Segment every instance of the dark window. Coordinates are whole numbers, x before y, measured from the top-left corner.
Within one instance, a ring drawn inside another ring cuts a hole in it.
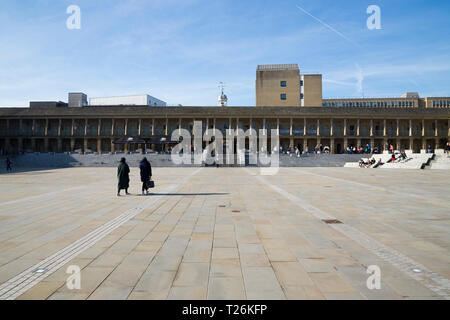
[[[302,92],[300,95],[300,99],[304,99],[304,94]]]
[[[286,100],[286,95],[287,94],[283,93],[280,95],[280,99],[282,100]]]
[[[303,86],[304,84],[303,80],[300,81],[300,86]]]
[[[286,81],[281,81],[280,84],[281,87],[286,87],[287,83]]]

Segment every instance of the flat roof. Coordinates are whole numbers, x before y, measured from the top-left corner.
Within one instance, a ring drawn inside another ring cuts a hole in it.
[[[430,116],[428,117],[432,118],[437,116],[445,118],[450,118],[450,108],[376,107],[325,107],[321,106],[313,107],[207,107],[192,106],[172,107],[124,106],[88,106],[90,107],[59,108],[53,107],[31,108],[0,108],[0,118],[61,118],[69,117],[78,118],[118,118],[165,117],[208,118],[206,117],[227,118],[231,117],[260,118],[265,117],[269,118],[278,117],[325,117],[329,118],[358,117],[400,117],[417,118]]]
[[[278,71],[295,70],[295,71],[299,70],[299,68],[298,64],[269,64],[265,65],[258,65],[257,67],[257,71]]]

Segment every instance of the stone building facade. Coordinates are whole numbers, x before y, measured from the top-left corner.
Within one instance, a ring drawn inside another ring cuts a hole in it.
[[[148,138],[154,135],[167,135],[178,129],[182,128],[192,131],[194,120],[202,121],[203,132],[207,129],[219,130],[225,135],[227,129],[234,129],[277,130],[282,148],[301,145],[304,150],[307,145],[310,151],[318,144],[330,146],[332,153],[339,153],[348,146],[359,146],[368,144],[381,150],[385,149],[386,144],[392,144],[398,149],[412,150],[417,153],[431,145],[432,149],[443,148],[450,136],[450,107],[431,108],[417,107],[374,107],[277,107],[137,107],[90,107],[77,108],[0,108],[0,150],[6,151],[10,154],[21,152],[67,152],[76,150],[98,152],[133,151],[124,146],[117,146],[112,143],[115,139],[125,136],[137,136]]]

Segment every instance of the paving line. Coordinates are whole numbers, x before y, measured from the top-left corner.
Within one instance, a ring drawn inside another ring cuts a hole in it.
[[[356,229],[346,224],[329,224],[329,226],[361,245],[382,259],[388,262],[398,269],[419,282],[424,286],[448,300],[450,300],[450,280],[437,273],[432,271],[422,264],[417,262],[412,259],[372,238]],[[261,182],[302,208],[318,219],[322,220],[327,219],[335,220],[336,218],[311,205],[299,197],[294,195],[279,187],[270,183],[260,176],[245,168],[248,173],[253,176]],[[421,273],[414,272],[413,269],[421,269]],[[430,284],[430,280],[437,285]]]
[[[441,200],[428,197],[394,190],[382,187],[380,187],[369,184],[338,178],[327,175],[320,174],[307,171],[303,169],[286,168],[285,166],[284,170],[285,169],[298,173],[307,174],[324,178],[355,185],[379,190],[393,194],[397,194],[397,195],[415,198],[431,202],[436,202],[448,207],[450,203]]]
[[[3,206],[18,203],[22,203],[26,201],[37,200],[35,199],[51,197],[58,194],[81,189],[85,189],[98,185],[104,185],[104,182],[100,183],[101,182],[95,182],[97,183],[92,183],[84,186],[80,186],[63,189],[46,193],[22,198],[3,202],[0,202],[0,206]]]
[[[153,196],[136,207],[132,208],[110,221],[99,227],[93,231],[35,265],[29,268],[20,274],[0,285],[0,300],[13,300],[53,273],[73,259],[81,253],[97,243],[101,239],[146,209],[152,206],[156,202],[164,198],[162,195],[160,196]],[[199,168],[190,174],[186,176],[177,183],[166,188],[162,193],[169,193],[185,184],[190,178],[198,173],[203,168]],[[44,273],[36,273],[36,269],[45,269]]]

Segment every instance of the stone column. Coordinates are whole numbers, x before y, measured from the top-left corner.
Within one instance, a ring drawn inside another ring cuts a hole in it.
[[[336,153],[335,150],[335,142],[334,138],[331,138],[330,141],[330,152],[331,154],[335,154]]]
[[[49,120],[50,119],[46,118],[45,121],[44,136],[48,136],[48,132]],[[48,152],[47,150],[46,152]],[[47,146],[48,148],[48,145]]]
[[[373,119],[370,119],[370,136],[372,137],[374,135],[373,132]]]
[[[331,117],[330,122],[330,136],[333,136],[333,131],[334,127],[333,120]]]
[[[439,138],[435,138],[435,148],[433,149],[439,149]]]
[[[44,138],[44,152],[47,153],[49,152],[49,140],[48,138]]]
[[[88,124],[88,120],[86,117],[85,121],[84,134],[85,137],[88,136],[88,128],[89,122]]]
[[[400,128],[399,123],[399,119],[396,119],[396,127],[397,125],[396,130],[396,136],[398,137],[399,136]]]
[[[101,140],[99,137],[97,140],[97,153],[101,154],[102,150],[101,149]]]
[[[71,127],[71,136],[74,136],[74,124],[75,120],[73,119],[72,118]],[[73,149],[70,150],[73,151]]]
[[[317,119],[317,134],[316,132],[317,136],[320,136],[320,119]]]
[[[290,118],[290,136],[293,136],[293,120],[294,119]]]
[[[303,152],[307,151],[306,150],[307,144],[307,140],[305,137],[303,140]]]
[[[361,145],[361,138],[358,138],[357,141],[357,147],[358,149]]]
[[[360,136],[360,120],[358,117],[357,122],[357,127],[356,130],[357,128],[356,132],[357,130],[356,135],[359,136]]]
[[[387,133],[387,127],[386,129],[387,122],[385,118],[383,121],[383,136],[386,137]]]
[[[373,150],[375,143],[374,138],[371,138],[370,141],[371,150]]]
[[[277,135],[279,135],[279,118],[277,118]]]
[[[62,138],[58,138],[57,141],[57,152],[62,152]]]
[[[263,118],[263,131],[264,135],[267,135],[266,128],[266,120],[267,119]]]
[[[348,145],[348,138],[344,138],[344,149],[347,149]]]
[[[213,118],[213,135],[215,135],[216,129],[216,118]]]
[[[345,137],[347,134],[347,119],[344,119],[343,135]],[[345,144],[345,148],[347,147],[345,143],[343,144]]]
[[[426,136],[425,135],[425,121],[426,120],[422,119],[422,137]]]
[[[411,138],[412,134],[412,121],[410,118],[409,123],[409,135]]]
[[[128,134],[128,119],[125,119],[124,132],[124,136],[127,136]],[[125,145],[126,147],[128,146],[126,145]]]
[[[400,150],[401,148],[401,141],[398,137],[396,140],[396,150]]]
[[[102,119],[100,117],[98,120],[97,135],[97,136],[101,136]]]
[[[83,152],[85,153],[87,151],[88,147],[88,139],[85,137],[83,140]]]
[[[306,136],[307,134],[307,119],[306,118],[302,119],[304,120],[304,126],[303,135]]]
[[[59,138],[61,135],[62,120],[60,117],[58,127],[58,132],[57,134]],[[58,148],[58,151],[59,152],[62,152],[60,151],[59,150]],[[62,147],[61,149],[62,151]]]
[[[438,135],[438,122],[439,121],[435,120],[435,137],[439,136]]]
[[[114,133],[115,127],[115,119],[112,119],[111,132],[111,136],[115,136],[114,135],[115,131]]]
[[[422,140],[422,149],[425,150],[427,149],[426,140],[424,137]]]
[[[113,138],[111,141],[111,153],[114,153],[115,151],[115,144],[113,142]]]
[[[414,142],[413,138],[410,138],[409,141],[409,150],[413,151],[414,146]]]
[[[70,151],[73,152],[75,148],[75,139],[73,138],[71,138],[70,143]]]
[[[165,130],[165,135],[168,135],[168,125],[169,127],[168,121],[169,121],[167,117],[166,120],[165,127],[166,125]],[[167,145],[166,146],[167,148]]]

